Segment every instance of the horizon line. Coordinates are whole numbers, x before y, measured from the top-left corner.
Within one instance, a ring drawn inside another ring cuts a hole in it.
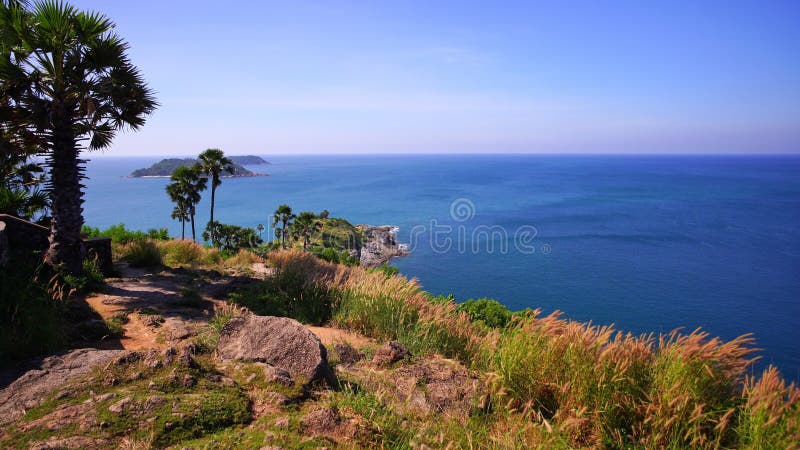
[[[231,152],[225,154],[231,156],[800,156],[800,151],[774,152],[637,152],[507,152],[412,152],[408,153],[400,152],[293,152],[281,153]],[[98,156],[108,158],[183,158],[196,156],[200,154],[202,150],[194,154],[189,153],[183,154],[172,154],[168,153],[148,155],[104,153],[100,151],[94,151],[82,150],[82,156],[87,157]]]

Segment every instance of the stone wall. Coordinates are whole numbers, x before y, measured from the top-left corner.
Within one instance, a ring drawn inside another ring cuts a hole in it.
[[[40,225],[32,223],[10,215],[0,214],[0,222],[6,223],[6,235],[11,249],[15,252],[21,250],[43,251],[49,247],[49,229]]]
[[[13,258],[38,258],[49,246],[49,229],[40,225],[26,221],[10,215],[0,214],[0,226],[2,230],[0,234],[0,263],[5,256],[7,260]],[[97,255],[100,266],[104,273],[109,274],[114,271],[111,250],[111,238],[96,238],[83,240],[87,255]]]

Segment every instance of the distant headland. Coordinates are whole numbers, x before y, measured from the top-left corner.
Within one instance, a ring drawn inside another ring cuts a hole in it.
[[[192,166],[199,161],[195,158],[167,158],[160,161],[147,168],[137,169],[128,176],[133,178],[152,177],[169,177],[178,167],[187,166]],[[229,159],[233,161],[234,173],[228,177],[243,177],[264,176],[268,174],[256,173],[245,168],[244,165],[254,166],[255,165],[267,165],[271,163],[260,157],[252,155],[245,155],[243,156],[230,156]]]

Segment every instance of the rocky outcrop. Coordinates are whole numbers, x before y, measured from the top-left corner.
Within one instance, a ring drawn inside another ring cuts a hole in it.
[[[365,267],[374,267],[379,266],[387,262],[394,257],[406,254],[401,245],[397,243],[396,234],[397,228],[390,226],[382,226],[358,225],[357,228],[362,231],[364,237],[362,246],[360,250],[360,264]]]
[[[481,396],[485,394],[486,390],[478,375],[458,362],[435,356],[429,357],[417,357],[399,364],[388,366],[381,363],[363,361],[351,366],[337,365],[336,372],[348,379],[357,381],[365,390],[379,390],[387,394],[385,398],[399,409],[419,414],[445,414],[451,416],[468,417]],[[383,348],[388,350],[389,344]]]
[[[255,362],[263,362],[288,371],[295,378],[309,382],[322,379],[331,379],[326,350],[319,338],[295,320],[282,317],[248,315],[232,319],[222,328],[217,348],[217,358],[224,362],[238,361]]]
[[[410,353],[406,347],[400,343],[395,341],[389,341],[387,344],[377,349],[373,359],[373,363],[380,366],[389,366],[403,359],[407,359],[411,356]]]
[[[71,351],[62,355],[47,357],[0,392],[0,425],[4,425],[12,422],[24,415],[25,411],[40,404],[46,399],[47,395],[74,379],[90,372],[95,367],[105,363],[126,352],[119,350],[99,350],[86,348]]]

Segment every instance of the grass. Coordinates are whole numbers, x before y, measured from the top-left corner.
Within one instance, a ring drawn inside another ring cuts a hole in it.
[[[124,325],[129,322],[129,318],[127,313],[117,313],[105,321],[107,327],[110,335],[114,337],[122,337],[124,334]]]
[[[148,240],[134,240],[120,247],[119,252],[119,258],[134,267],[160,267],[162,264],[162,257],[159,249],[155,241],[147,239]]]
[[[66,343],[66,306],[64,302],[54,300],[43,280],[48,278],[46,269],[25,265],[12,264],[0,269],[0,367],[11,364],[16,360],[47,353],[63,348]]]
[[[567,320],[558,313],[542,316],[539,311],[509,312],[488,298],[457,306],[453,297],[431,297],[414,281],[389,272],[332,264],[298,249],[268,253],[266,262],[274,271],[266,280],[231,296],[232,303],[216,307],[207,327],[196,337],[200,369],[131,367],[123,370],[142,372],[142,377],[129,382],[119,366],[109,369],[122,384],[103,385],[97,377],[84,385],[98,394],[112,390],[140,402],[152,394],[146,385],[152,380],[168,402],[154,411],[155,426],[140,430],[129,416],[108,415],[109,402],[98,406],[97,417],[109,423],[105,433],[127,437],[121,444],[162,447],[180,443],[217,448],[263,445],[268,442],[290,448],[330,446],[326,438],[303,436],[299,423],[303,414],[322,405],[336,408],[362,431],[345,444],[355,447],[404,448],[796,448],[800,437],[800,389],[786,382],[773,366],[758,376],[747,375],[753,362],[752,337],[745,336],[726,342],[702,332],[637,335],[622,333],[612,327]],[[390,390],[361,386],[342,375],[339,390],[314,393],[244,427],[250,420],[251,402],[277,388],[248,380],[258,370],[244,365],[219,369],[236,383],[225,385],[213,382],[210,352],[216,347],[220,330],[231,318],[248,313],[242,305],[256,313],[286,315],[308,323],[329,323],[383,341],[391,339],[404,343],[418,359],[438,353],[478,372],[484,385],[466,416],[422,415],[400,406]],[[57,344],[58,304],[47,297],[47,289],[18,274],[1,273],[0,307],[16,321],[7,335],[7,323],[0,323],[0,352],[31,351],[30,342]],[[187,240],[151,243],[168,264],[204,265],[211,251]],[[24,446],[48,436],[47,430],[33,428],[26,437],[12,427],[7,441]],[[87,395],[51,400],[29,412],[25,420],[43,416],[59,402],[81,403]],[[175,382],[172,370],[195,377],[197,384],[191,387]],[[181,291],[185,302],[198,302],[198,292],[188,287]],[[289,428],[274,427],[277,415],[289,417]],[[122,328],[125,316],[111,318],[109,329]],[[235,265],[253,262],[249,254],[239,254]],[[180,403],[176,416],[171,403]],[[42,327],[52,319],[53,329]]]
[[[699,330],[686,334],[674,332],[661,336],[624,334],[611,327],[566,320],[558,312],[541,318],[538,310],[499,315],[490,300],[459,308],[450,297],[432,299],[412,280],[355,267],[336,266],[296,250],[269,254],[269,264],[276,269],[276,277],[268,283],[292,290],[294,296],[329,299],[333,324],[381,340],[400,340],[418,355],[434,353],[456,359],[484,374],[489,391],[482,401],[489,414],[476,430],[464,430],[465,435],[480,440],[492,435],[510,449],[516,446],[647,448],[712,448],[746,446],[754,448],[786,447],[800,438],[800,395],[796,386],[787,384],[772,367],[758,379],[745,376],[753,362],[752,338],[746,335],[726,343]],[[401,438],[381,441],[388,447],[411,438],[400,433]],[[503,437],[499,429],[514,436],[513,442]],[[520,429],[508,430],[511,424],[524,424]],[[380,417],[380,411],[374,409],[372,418]]]

